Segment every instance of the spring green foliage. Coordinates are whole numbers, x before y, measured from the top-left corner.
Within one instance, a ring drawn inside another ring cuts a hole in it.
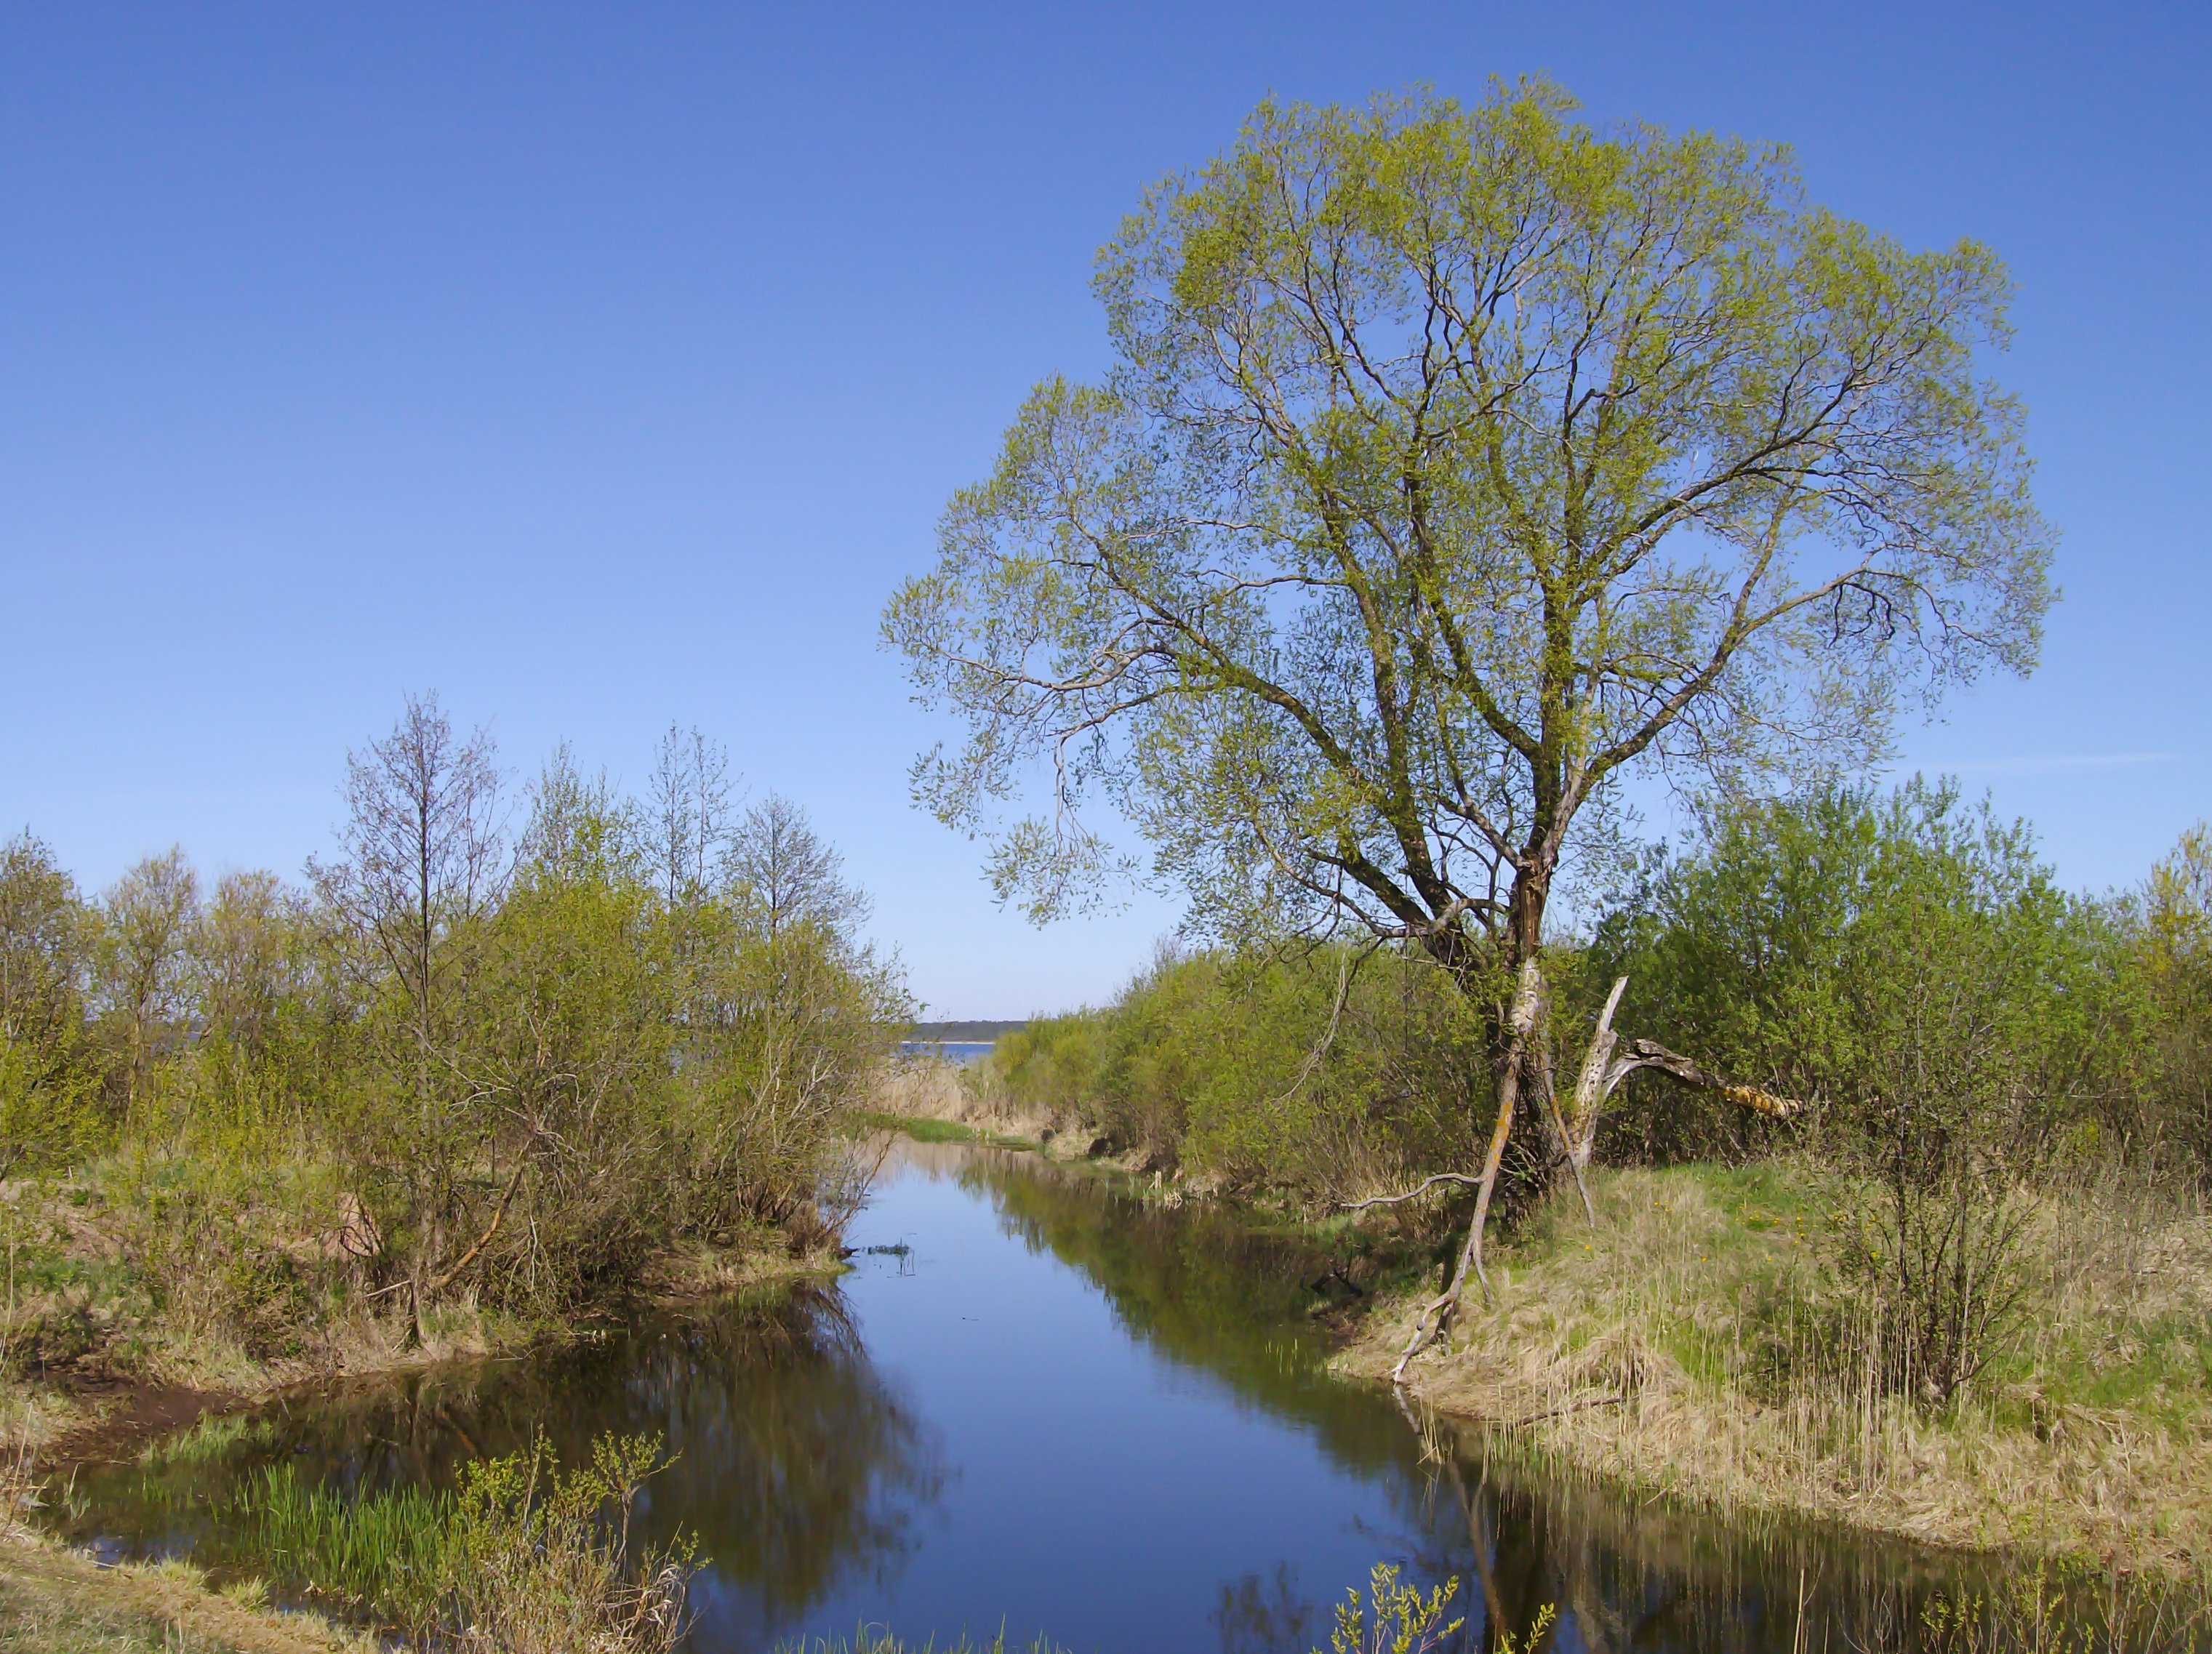
[[[1858,1144],[1911,1142],[1935,1152],[1973,1122],[2039,1138],[2093,1116],[2124,1128],[2142,1069],[2128,1048],[2140,1026],[2141,985],[2127,909],[2070,897],[2057,889],[2026,829],[1963,806],[1954,790],[1914,781],[1887,799],[1847,788],[1723,814],[1692,853],[1661,867],[1606,916],[1582,963],[1594,982],[1618,970],[1631,979],[1619,1020],[1815,1106],[1811,1131],[1839,1152]],[[1682,1100],[1650,1087],[1657,1109],[1617,1108],[1611,1125],[1654,1152],[1712,1152],[1752,1142],[1742,1110]]]
[[[1888,1382],[1940,1402],[1974,1373],[2024,1301],[2020,1242],[2034,1194],[2112,1154],[2202,1178],[2208,1166],[2198,1063],[2204,957],[2188,944],[2190,837],[2139,897],[2098,903],[2058,891],[2026,829],[1962,806],[1954,789],[1913,782],[1887,799],[1850,788],[1721,814],[1693,854],[1662,866],[1605,919],[1581,962],[1590,988],[1621,971],[1630,977],[1621,1021],[1814,1106],[1790,1138],[1858,1179],[1863,1195],[1838,1205],[1839,1267],[1886,1315]],[[1670,1085],[1636,1082],[1608,1124],[1613,1152],[1650,1158],[1747,1151],[1771,1129]]]
[[[1157,878],[1188,890],[1194,924],[1218,937],[1363,933],[1423,950],[1486,1009],[1487,1055],[1536,1136],[1541,1040],[1545,1006],[1528,972],[1551,943],[1546,916],[1560,871],[1618,830],[1618,784],[1644,765],[1705,774],[1727,790],[1876,757],[1899,696],[2033,663],[2051,538],[2032,502],[2018,405],[1986,380],[1978,353],[2004,340],[2009,281],[1994,253],[1972,242],[1919,252],[1808,203],[1785,152],[1705,134],[1582,125],[1556,87],[1502,85],[1473,107],[1419,93],[1355,109],[1263,103],[1222,155],[1153,186],[1099,257],[1097,280],[1115,360],[1103,384],[1040,383],[1013,418],[994,472],[948,502],[935,566],[893,595],[884,625],[923,695],[962,721],[963,744],[917,764],[916,794],[945,820],[989,838],[997,886],[1042,916],[1082,900],[1125,864],[1083,812],[1098,799],[1149,841]],[[1049,771],[1049,809],[1007,820],[1001,807]]]
[[[1464,1626],[1463,1617],[1445,1618],[1460,1583],[1455,1577],[1424,1595],[1417,1586],[1401,1583],[1396,1566],[1378,1562],[1373,1568],[1365,1600],[1356,1587],[1347,1590],[1347,1601],[1335,1606],[1331,1640],[1332,1654],[1423,1654],[1453,1638]],[[1537,1643],[1553,1619],[1553,1611],[1548,1607],[1540,1613],[1524,1643],[1516,1643],[1509,1632],[1500,1627],[1498,1646],[1503,1654]]]
[[[1571,1085],[1581,1034],[1617,974],[1629,977],[1617,1024],[1811,1106],[1780,1125],[1654,1073],[1636,1076],[1609,1104],[1600,1146],[1615,1162],[1759,1161],[1776,1150],[1820,1169],[1820,1251],[1842,1296],[1864,1313],[1884,1385],[1939,1407],[2009,1343],[2034,1297],[2024,1229],[2049,1199],[2121,1199],[2122,1185],[2201,1186],[2212,1165],[2205,1102],[2212,1025],[2212,838],[2191,832],[2138,891],[2094,901],[2059,891],[2026,830],[1964,804],[1953,788],[1914,781],[1888,795],[1844,787],[1716,812],[1685,852],[1654,861],[1601,913],[1586,943],[1554,958],[1555,1068]],[[1384,952],[1341,976],[1348,955],[1326,951],[1273,958],[1216,953],[1163,958],[1104,1009],[1037,1020],[1001,1040],[984,1074],[1028,1107],[1086,1124],[1157,1160],[1320,1204],[1465,1164],[1466,1047],[1436,971]]]
[[[1449,1163],[1465,1150],[1469,1088],[1486,1089],[1487,1077],[1470,1053],[1476,1043],[1470,1011],[1438,971],[1399,955],[1330,949],[1263,959],[1221,953],[1163,954],[1104,1009],[1036,1019],[1000,1038],[983,1070],[983,1084],[1001,1085],[1024,1107],[1097,1128],[1117,1146],[1246,1187],[1268,1186],[1326,1198],[1424,1166]]]
[[[21,1165],[65,1162],[96,1135],[101,1068],[92,1046],[84,1006],[88,961],[82,903],[72,880],[56,865],[46,848],[26,833],[0,846],[0,1177]]]
[[[696,1563],[690,1544],[631,1554],[630,1511],[645,1481],[668,1462],[657,1439],[606,1437],[597,1441],[589,1464],[562,1471],[542,1438],[527,1451],[464,1465],[457,1487],[440,1493],[410,1487],[352,1498],[301,1483],[290,1462],[269,1466],[237,1500],[234,1543],[286,1579],[337,1607],[394,1630],[416,1645],[501,1651],[590,1648],[614,1654],[646,1654],[674,1647],[688,1627],[684,1596]]]
[[[670,1249],[776,1236],[812,1248],[851,1205],[856,1168],[836,1122],[859,1103],[908,1012],[895,972],[860,937],[864,902],[839,879],[836,855],[782,800],[738,812],[709,745],[671,741],[652,800],[629,800],[556,753],[516,812],[504,810],[488,742],[460,742],[434,702],[410,702],[393,734],[353,756],[339,854],[296,888],[264,873],[231,874],[206,891],[179,853],[150,857],[96,899],[83,898],[44,846],[26,835],[0,848],[0,1173],[33,1174],[45,1193],[0,1210],[17,1279],[0,1350],[13,1368],[62,1366],[98,1347],[125,1367],[149,1354],[142,1338],[224,1347],[253,1360],[303,1354],[362,1306],[401,1310],[420,1334],[449,1305],[531,1320],[563,1316],[626,1291]]]

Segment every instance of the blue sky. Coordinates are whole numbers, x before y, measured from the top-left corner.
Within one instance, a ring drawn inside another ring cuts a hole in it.
[[[1814,198],[1921,246],[1971,234],[1996,246],[2018,277],[2017,344],[1998,371],[2028,402],[2041,502],[2064,533],[2044,666],[2029,682],[1984,684],[1905,736],[1908,764],[1947,769],[2037,824],[2063,879],[2085,888],[2130,882],[2212,802],[2205,465],[2212,201],[2212,7],[1876,5],[409,6],[106,7],[76,1],[0,13],[0,824],[32,825],[95,888],[142,854],[179,841],[205,867],[298,867],[328,842],[344,749],[388,726],[404,690],[434,687],[527,772],[557,739],[632,781],[672,718],[721,737],[753,789],[787,792],[843,847],[921,995],[943,1015],[1021,1014],[1106,994],[1174,920],[1161,903],[1041,932],[991,905],[975,851],[907,802],[905,764],[945,729],[914,707],[875,630],[888,590],[927,560],[945,496],[987,466],[1019,396],[1039,376],[1103,364],[1090,259],[1147,179],[1214,153],[1262,94],[1342,100],[1419,80],[1473,98],[1491,76],[1548,71],[1601,119],[1631,115],[1794,143]]]

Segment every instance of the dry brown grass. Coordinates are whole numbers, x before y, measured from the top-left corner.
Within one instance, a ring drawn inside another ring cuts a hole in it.
[[[324,1296],[309,1304],[283,1353],[252,1347],[208,1294],[185,1290],[155,1293],[125,1265],[113,1214],[69,1183],[44,1186],[20,1180],[0,1187],[0,1441],[27,1440],[40,1452],[89,1432],[128,1434],[182,1425],[203,1408],[270,1395],[289,1386],[333,1377],[393,1373],[486,1355],[574,1332],[573,1324],[526,1321],[486,1310],[465,1292],[425,1311],[419,1336],[398,1295]],[[654,1261],[641,1286],[662,1298],[694,1299],[778,1280],[823,1278],[836,1270],[829,1252],[793,1258],[778,1233],[741,1232],[727,1248],[698,1246]]]
[[[1823,1210],[1836,1190],[1799,1167],[1613,1171],[1593,1183],[1600,1220],[1593,1232],[1571,1195],[1540,1210],[1499,1252],[1492,1299],[1472,1292],[1449,1351],[1422,1359],[1410,1375],[1416,1395],[1441,1410],[1515,1428],[1524,1444],[1604,1475],[1727,1509],[1801,1511],[1938,1544],[2011,1548],[2092,1559],[2108,1566],[2212,1574],[2212,1225],[2201,1210],[2115,1186],[2046,1207],[2033,1236],[2034,1286],[2027,1315],[1966,1396],[1933,1414],[1881,1390],[1862,1309],[1839,1295],[1820,1265]],[[1368,1376],[1386,1375],[1412,1324],[1410,1299],[1374,1316],[1342,1364]]]
[[[935,1057],[908,1057],[888,1067],[871,1102],[881,1115],[908,1121],[936,1121],[962,1127],[982,1138],[1012,1140],[1035,1146],[1049,1158],[1091,1158],[1109,1147],[1103,1135],[1045,1111],[1021,1106],[983,1066],[963,1067]],[[1151,1169],[1149,1161],[1139,1166],[1134,1156],[1127,1169]]]
[[[21,1654],[374,1654],[374,1642],[307,1615],[269,1612],[250,1589],[218,1592],[197,1571],[180,1564],[106,1567],[60,1548],[20,1539],[0,1539],[0,1645]]]

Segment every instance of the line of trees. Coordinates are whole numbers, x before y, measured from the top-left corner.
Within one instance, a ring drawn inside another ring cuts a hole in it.
[[[295,885],[263,871],[227,874],[208,888],[179,850],[147,858],[94,899],[84,898],[45,845],[26,832],[0,847],[0,1177],[94,1167],[149,1291],[246,1323],[281,1323],[336,1286],[405,1309],[415,1328],[445,1299],[555,1315],[630,1282],[666,1248],[775,1229],[797,1250],[818,1244],[857,1195],[837,1121],[862,1093],[908,1013],[897,968],[863,939],[867,904],[798,808],[775,795],[744,808],[720,747],[672,728],[644,798],[628,798],[560,750],[512,803],[489,735],[461,733],[434,698],[410,699],[391,733],[349,756],[337,846]]]
[[[1748,1110],[1656,1068],[1633,1074],[1600,1120],[1601,1158],[1617,1164],[1667,1164],[1788,1154],[1833,1211],[1827,1256],[1853,1301],[1881,1309],[1886,1381],[1897,1389],[1941,1401],[1972,1378],[2021,1304],[2039,1214],[2108,1180],[2200,1198],[2212,1192],[2212,829],[2191,830],[2137,888],[2098,899],[2062,891],[2023,824],[2002,823],[1948,786],[1915,781],[1889,794],[1836,785],[1777,801],[1717,807],[1683,850],[1653,855],[1547,964],[1548,1066],[1573,1073],[1618,982],[1617,1016],[1802,1106],[1786,1120]],[[1164,952],[1105,1008],[1036,1020],[1000,1041],[981,1080],[1025,1106],[1082,1122],[1158,1164],[1327,1208],[1463,1161],[1492,1092],[1462,997],[1412,949],[1337,946]],[[1565,1146],[1539,1135],[1522,1146],[1528,1183],[1555,1187],[1566,1178]]]

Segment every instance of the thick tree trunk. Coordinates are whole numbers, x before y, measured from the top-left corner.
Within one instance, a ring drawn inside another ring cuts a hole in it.
[[[1802,1105],[1753,1085],[1727,1080],[1691,1059],[1646,1038],[1621,1041],[1611,1026],[1628,979],[1616,981],[1602,1011],[1577,1079],[1571,1114],[1561,1112],[1553,1091],[1540,956],[1534,948],[1521,955],[1496,1064],[1498,1108],[1480,1179],[1476,1207],[1447,1287],[1425,1307],[1392,1374],[1399,1383],[1412,1359],[1428,1342],[1447,1332],[1471,1274],[1488,1290],[1483,1251],[1486,1226],[1508,1147],[1524,1104],[1535,1104],[1534,1130],[1557,1132],[1557,1155],[1571,1171],[1591,1223],[1596,1219],[1585,1179],[1604,1100],[1632,1072],[1649,1067],[1770,1118],[1788,1118]],[[1447,1174],[1424,1183],[1471,1181],[1460,1174]]]
[[[1543,1037],[1544,996],[1539,958],[1533,949],[1522,955],[1514,976],[1514,987],[1493,1065],[1498,1106],[1478,1187],[1476,1209],[1444,1292],[1425,1306],[1393,1373],[1394,1382],[1401,1382],[1407,1366],[1420,1348],[1447,1329],[1461,1299],[1470,1273],[1487,1288],[1488,1282],[1482,1254],[1484,1231],[1525,1092],[1533,1093],[1538,1086],[1525,1084],[1534,1066],[1534,1049]]]

